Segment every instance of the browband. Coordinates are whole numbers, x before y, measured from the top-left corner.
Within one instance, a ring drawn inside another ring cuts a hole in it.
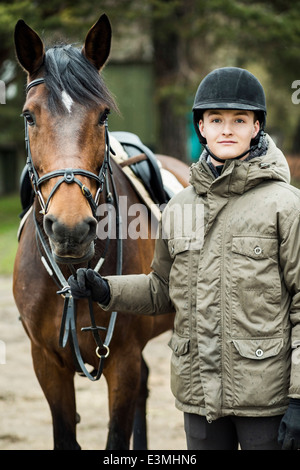
[[[45,79],[43,78],[38,78],[29,83],[26,87],[26,94],[28,93],[31,88],[40,84],[45,83]]]

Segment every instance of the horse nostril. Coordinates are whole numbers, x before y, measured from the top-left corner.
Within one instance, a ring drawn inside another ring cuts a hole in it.
[[[57,219],[52,215],[49,214],[44,217],[44,219],[43,223],[45,232],[49,238],[50,237],[53,236],[53,226]]]
[[[97,223],[96,219],[91,217],[84,222],[88,225],[89,228],[87,237],[91,238],[91,240],[96,238],[96,229]]]
[[[44,217],[44,228],[46,235],[54,241],[59,243],[63,243],[74,244],[89,243],[96,238],[96,227],[97,223],[96,219],[90,217],[81,222],[76,224],[72,228],[59,221],[55,216],[49,214]]]

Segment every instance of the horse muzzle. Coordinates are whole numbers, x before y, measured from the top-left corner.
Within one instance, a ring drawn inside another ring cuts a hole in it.
[[[95,218],[89,217],[78,223],[72,227],[66,225],[51,214],[47,214],[44,218],[44,230],[49,239],[52,252],[54,258],[57,263],[68,264],[77,264],[88,261],[94,256],[94,241],[96,237],[96,228],[97,222]]]

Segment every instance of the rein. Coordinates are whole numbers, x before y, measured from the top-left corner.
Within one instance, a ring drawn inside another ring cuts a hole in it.
[[[105,157],[98,176],[84,169],[61,169],[50,172],[40,178],[33,164],[28,133],[28,124],[25,118],[25,142],[27,154],[27,165],[29,174],[34,191],[37,196],[42,209],[40,212],[45,215],[52,197],[62,183],[70,184],[77,183],[90,205],[95,218],[100,196],[106,183],[107,200],[115,202],[117,218],[117,274],[122,274],[122,254],[121,219],[117,193],[110,161],[110,151],[114,153],[110,147],[107,118],[105,122]],[[113,333],[118,312],[112,312],[109,323],[108,328],[101,327],[96,325],[93,309],[93,303],[90,296],[88,300],[91,326],[81,328],[82,332],[91,331],[96,344],[95,352],[99,360],[98,370],[95,374],[88,371],[86,367],[80,351],[76,327],[76,302],[72,295],[67,281],[54,258],[33,210],[33,215],[36,232],[36,239],[42,262],[48,273],[60,288],[56,293],[65,298],[59,337],[59,345],[65,349],[69,339],[71,339],[76,362],[82,373],[92,381],[98,380],[102,375],[105,359],[110,354],[109,346]],[[63,176],[54,186],[45,204],[40,188],[42,183],[52,178]],[[80,175],[96,180],[99,186],[94,200],[90,191],[75,175]],[[26,94],[33,87],[46,82],[43,78],[39,78],[29,83],[26,88]],[[97,272],[103,264],[108,247],[107,243],[103,255],[99,260],[95,268]],[[106,336],[103,342],[98,330],[106,330]],[[108,170],[112,186],[112,193],[110,190],[107,175]],[[75,268],[70,266],[72,273],[76,274]],[[40,250],[39,243],[42,247],[46,258]]]

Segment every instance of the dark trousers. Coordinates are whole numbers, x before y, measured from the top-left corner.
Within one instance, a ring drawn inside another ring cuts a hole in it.
[[[280,450],[281,448],[277,441],[279,427],[282,416],[266,417],[239,417],[233,416],[220,418],[215,421],[208,423],[205,417],[194,414],[184,413],[184,426],[186,434],[187,444],[188,450],[238,450],[239,445],[242,450]]]

